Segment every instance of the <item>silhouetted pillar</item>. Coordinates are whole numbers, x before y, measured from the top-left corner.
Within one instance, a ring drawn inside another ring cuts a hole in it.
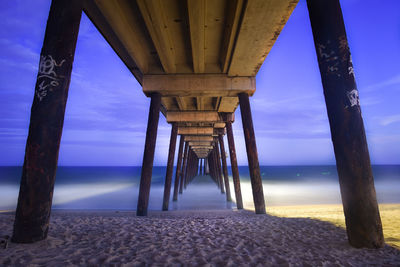
[[[189,142],[185,142],[184,157],[183,161],[182,170],[181,176],[180,183],[179,193],[182,194],[183,192],[183,187],[185,180],[187,166],[188,160]]]
[[[361,247],[376,248],[384,246],[384,241],[380,216],[376,196],[372,171],[357,89],[355,81],[353,67],[340,5],[338,0],[327,0],[323,1],[309,0],[307,2],[322,81],[329,120],[332,140],[334,148],[346,223],[346,227],[349,243],[355,247]]]
[[[154,156],[159,118],[159,114],[161,102],[161,95],[158,93],[153,93],[151,96],[151,100],[149,112],[148,122],[146,134],[145,146],[142,165],[140,185],[138,201],[137,208],[136,216],[146,216],[147,214],[148,205],[150,189]]]
[[[184,141],[184,137],[182,134],[180,137],[180,140],[178,152],[178,157],[176,169],[176,175],[174,184],[173,201],[177,201],[178,197],[179,185],[180,177],[182,176],[181,173],[182,158]]]
[[[226,195],[226,200],[228,201],[232,201],[231,198],[229,180],[227,167],[226,156],[225,152],[223,136],[221,134],[217,137],[219,138],[220,149],[222,162],[222,166],[224,178],[225,187]]]
[[[188,147],[188,155],[187,162],[186,166],[184,180],[184,184],[183,182],[184,189],[186,189],[189,175],[190,175],[189,172],[190,174],[190,169],[192,161],[192,155],[190,147]]]
[[[166,177],[164,189],[164,193],[162,211],[167,211],[168,210],[170,195],[171,184],[172,180],[173,168],[173,164],[174,160],[176,143],[177,135],[177,125],[173,122],[172,126],[170,139],[169,152],[167,164]]]
[[[265,206],[262,182],[260,172],[258,157],[257,149],[254,131],[251,110],[249,100],[249,96],[245,93],[238,94],[240,106],[243,128],[246,146],[247,155],[252,188],[255,211],[258,214],[265,214]]]
[[[243,209],[243,204],[240,185],[240,181],[238,167],[234,140],[231,122],[226,122],[227,137],[228,141],[230,156],[231,162],[232,174],[234,186],[236,200],[236,204],[238,209]]]
[[[19,243],[29,243],[45,239],[48,232],[53,192],[65,111],[75,50],[82,10],[82,2],[77,0],[69,1],[52,1],[48,18],[44,40],[42,47],[33,103],[31,109],[30,125],[26,148],[18,201],[15,217],[12,241]]]
[[[224,185],[222,178],[221,161],[221,160],[218,147],[218,140],[216,141],[215,154],[216,167],[217,177],[220,185],[221,193],[225,194],[225,190]]]

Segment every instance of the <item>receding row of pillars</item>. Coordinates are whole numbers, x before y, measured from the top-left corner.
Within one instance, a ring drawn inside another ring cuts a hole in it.
[[[353,68],[339,0],[307,0],[309,13],[331,131],[346,223],[346,228],[350,244],[356,247],[382,247],[384,242],[368,149]],[[52,1],[48,18],[31,112],[30,123],[13,233],[12,242],[25,243],[38,241],[47,238],[54,185],[64,116],[82,9],[82,0],[71,0],[69,1]],[[266,213],[256,145],[248,95],[238,94],[239,99],[256,213]],[[151,100],[141,178],[137,214],[146,216],[147,210],[161,97],[156,93],[151,96]],[[184,154],[183,159],[192,155],[192,161],[182,160],[183,164],[178,160],[179,170],[176,175],[183,177],[174,184],[174,200],[187,184],[189,173],[193,173],[193,156],[186,143],[185,149],[181,139],[178,154]],[[215,162],[220,156],[216,148],[208,158],[209,171],[221,188],[223,188],[221,171],[226,171]],[[237,168],[232,166],[234,184],[240,184]],[[230,138],[231,127],[227,124],[228,139],[229,143],[234,142]],[[167,172],[167,178],[172,176],[170,167]],[[235,152],[230,150],[232,160]],[[235,192],[241,187],[235,187]]]
[[[146,216],[147,214],[150,189],[158,120],[161,102],[161,95],[158,93],[152,93],[151,99],[143,160],[139,196],[137,206],[137,216]],[[249,96],[245,93],[239,93],[239,99],[249,165],[250,177],[254,201],[255,210],[257,214],[265,214],[265,204],[262,183],[259,166],[257,150],[249,101]],[[184,136],[180,136],[180,140],[173,196],[173,201],[177,201],[178,197],[199,172],[199,164],[200,160],[189,146],[189,142],[184,142]],[[226,199],[228,202],[232,201],[228,172],[224,140],[223,135],[221,133],[215,138],[213,148],[207,158],[207,166],[212,179],[216,182],[222,193],[226,194]],[[177,135],[177,126],[174,122],[172,125],[164,191],[162,210],[168,210],[172,180],[173,168]],[[243,205],[240,186],[240,182],[235,147],[231,122],[229,120],[226,124],[233,179],[234,190],[238,209],[242,209]]]

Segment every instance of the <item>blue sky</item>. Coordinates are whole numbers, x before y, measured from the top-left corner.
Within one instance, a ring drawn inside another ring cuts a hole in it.
[[[140,86],[88,19],[83,14],[78,40],[67,106],[59,159],[59,165],[141,165],[144,144],[149,102],[142,92]],[[334,164],[334,157],[318,67],[305,0],[301,0],[257,75],[257,90],[251,101],[260,165],[322,164]],[[400,108],[399,102],[400,85],[400,0],[388,0],[377,2],[373,0],[341,0],[342,8],[352,56],[372,163],[379,164],[400,164]],[[0,103],[0,165],[22,165],[40,53],[50,4],[50,0],[21,1],[0,1]],[[166,165],[170,128],[161,115],[155,157],[155,165]],[[247,164],[240,114],[237,109],[236,121],[233,125],[239,164]]]

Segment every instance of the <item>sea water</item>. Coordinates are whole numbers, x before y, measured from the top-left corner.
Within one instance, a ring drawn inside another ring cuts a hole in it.
[[[53,209],[95,209],[132,210],[136,209],[140,182],[140,167],[75,167],[59,166],[57,172],[53,200]],[[267,205],[301,205],[324,204],[340,204],[341,200],[336,166],[261,166],[260,168],[265,198]],[[206,177],[197,177],[179,197],[178,202],[172,202],[174,178],[172,182],[170,209],[195,209],[204,208],[209,209],[226,207],[231,208],[235,204],[226,203],[225,198],[212,180]],[[380,203],[400,203],[400,165],[374,165],[373,170],[378,201]],[[22,171],[22,167],[0,167],[0,210],[15,210],[19,191],[19,183]],[[149,210],[161,210],[162,204],[166,167],[154,167],[153,171],[149,204]],[[242,195],[245,206],[252,206],[252,195],[248,166],[239,166]],[[232,197],[235,201],[232,177],[229,169],[230,187]]]

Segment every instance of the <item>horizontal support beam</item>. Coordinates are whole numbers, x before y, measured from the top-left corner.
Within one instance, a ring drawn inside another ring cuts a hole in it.
[[[212,144],[212,142],[205,142],[195,141],[191,141],[190,143],[189,141],[189,146],[211,146]]]
[[[219,113],[215,111],[181,111],[183,112],[177,111],[169,111],[171,112],[166,112],[166,119],[168,123],[177,122],[209,122],[222,123],[218,125],[224,125],[222,126],[223,127],[219,126],[215,128],[222,128],[226,126],[224,122],[228,121],[230,122],[234,121],[234,113]]]
[[[178,127],[178,134],[183,135],[208,135],[210,136],[214,134],[214,130],[213,127]]]
[[[188,111],[184,112],[167,112],[166,115],[166,119],[168,123],[175,122],[220,122],[222,121],[222,117],[217,113],[219,112],[209,111]]]
[[[214,124],[214,128],[225,128],[225,122],[217,122],[215,123]]]
[[[220,96],[222,97],[227,96],[234,97],[241,93],[246,93],[251,96],[253,95],[256,89],[256,83],[254,75],[250,77],[240,76],[230,77],[224,74],[199,74],[195,75],[189,74],[179,74],[175,75],[171,74],[169,75],[144,75],[143,80],[143,91],[148,97],[152,93],[157,92],[164,96],[171,96],[176,97],[181,96],[211,96],[216,97]]]
[[[198,151],[207,151],[207,152],[212,149],[213,149],[213,146],[209,145],[211,146],[194,146],[190,147],[193,149],[191,150]]]
[[[211,142],[215,139],[211,136],[185,136],[184,139],[187,142],[194,141],[207,142]]]

